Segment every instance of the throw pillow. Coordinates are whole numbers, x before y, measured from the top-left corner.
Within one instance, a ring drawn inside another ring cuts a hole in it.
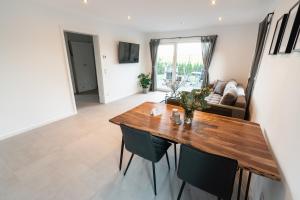
[[[231,88],[227,90],[226,93],[225,92],[222,98],[220,103],[224,105],[230,105],[230,106],[234,105],[236,101],[238,96],[237,94],[237,90],[233,88]]]
[[[228,91],[226,90],[232,89],[236,89],[237,87],[237,82],[235,80],[232,80],[228,81],[225,87],[224,92],[225,93]]]
[[[245,108],[246,107],[246,103],[245,96],[238,96],[234,105],[236,107]]]
[[[218,80],[216,83],[215,87],[214,88],[214,93],[221,95],[223,95],[224,90],[227,82]]]

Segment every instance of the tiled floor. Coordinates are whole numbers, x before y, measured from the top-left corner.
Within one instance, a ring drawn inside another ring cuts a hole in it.
[[[138,157],[134,158],[126,176],[119,172],[118,165],[120,149],[121,135],[119,127],[108,122],[108,119],[133,107],[145,101],[153,101],[158,102],[164,99],[164,94],[158,92],[146,94],[138,94],[109,104],[103,105],[92,103],[85,103],[78,111],[77,115],[51,124],[14,137],[0,141],[0,200],[101,200],[128,199],[132,200],[139,199],[160,199],[167,200],[176,199],[181,182],[177,177],[174,167],[173,149],[171,147],[169,153],[172,170],[168,171],[166,160],[162,159],[157,165],[157,182],[158,194],[155,198],[153,193],[151,163]],[[216,199],[216,198],[191,186],[187,186],[184,191],[182,199]],[[125,151],[123,171],[128,160],[129,153]]]

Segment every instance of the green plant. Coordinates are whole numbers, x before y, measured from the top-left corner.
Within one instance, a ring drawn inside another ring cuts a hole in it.
[[[199,62],[183,61],[179,62],[177,62],[177,72],[179,75],[183,75],[190,74],[193,72],[200,72],[203,68],[203,64]],[[156,73],[159,74],[164,74],[168,67],[172,66],[172,63],[168,62],[163,60],[159,57],[157,61],[156,68]]]
[[[184,91],[180,92],[179,95],[178,99],[181,105],[185,110],[186,111],[202,110],[208,107],[207,102],[205,99],[209,94],[210,93],[210,89],[207,87],[200,89],[195,89],[190,92]]]
[[[140,86],[143,88],[148,88],[150,86],[151,82],[151,77],[150,73],[148,74],[140,73],[142,74],[138,75],[139,81]]]

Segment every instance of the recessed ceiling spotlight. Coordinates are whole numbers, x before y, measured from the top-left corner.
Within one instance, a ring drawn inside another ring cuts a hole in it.
[[[223,20],[222,17],[219,17],[218,20],[221,21]]]
[[[129,20],[131,20],[131,16],[128,15],[127,18]]]
[[[212,5],[216,5],[216,0],[212,0],[211,3]]]
[[[86,4],[88,3],[88,0],[83,0],[83,3]]]

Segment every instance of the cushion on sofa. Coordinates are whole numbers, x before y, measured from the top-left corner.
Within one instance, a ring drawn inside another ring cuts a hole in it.
[[[214,89],[214,93],[216,94],[223,95],[224,90],[227,83],[226,81],[222,81],[218,80],[215,85]]]
[[[237,88],[238,97],[239,96],[245,96],[245,91],[242,85],[238,85]]]
[[[235,80],[232,80],[228,81],[225,87],[223,94],[225,93],[230,89],[236,89],[238,84],[237,83]]]
[[[222,96],[218,94],[216,94],[212,92],[212,93],[204,99],[210,104],[219,104],[222,98]]]
[[[232,106],[236,103],[237,97],[238,97],[237,90],[236,88],[230,88],[226,90],[226,94],[224,91],[224,94],[220,102],[220,104]]]
[[[240,85],[238,85],[237,88],[237,92],[238,96],[236,101],[234,105],[236,107],[245,108],[246,106],[245,92],[242,86]]]
[[[244,108],[246,107],[246,101],[245,96],[238,96],[234,105],[235,107]]]

